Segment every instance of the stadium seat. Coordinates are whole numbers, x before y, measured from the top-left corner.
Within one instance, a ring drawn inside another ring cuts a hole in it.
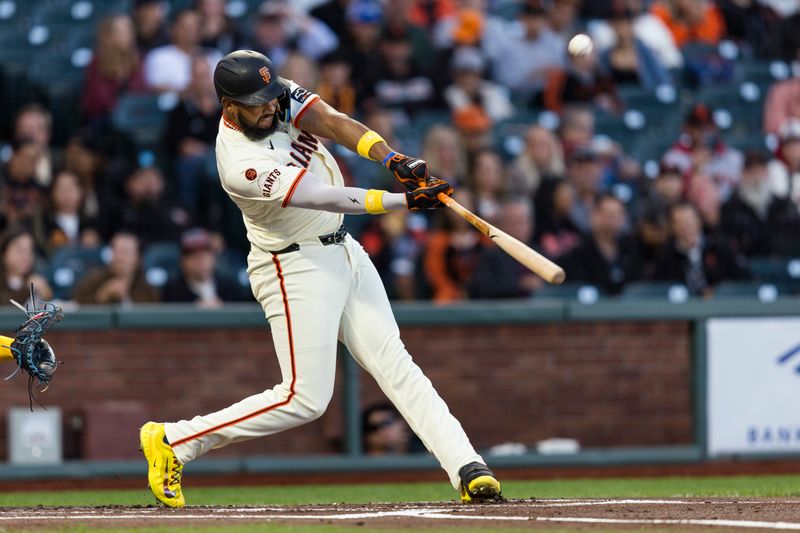
[[[755,131],[760,131],[763,111],[763,102],[765,95],[762,89],[757,85],[751,82],[745,82],[740,84],[720,85],[702,88],[697,94],[696,101],[705,103],[714,110],[714,120],[721,130],[726,130],[733,134],[751,134]]]
[[[30,14],[35,6],[34,2],[27,0],[5,0],[0,3],[0,21],[17,21],[24,18]]]
[[[690,295],[686,286],[682,284],[673,282],[660,282],[646,281],[644,282],[635,282],[625,286],[622,296],[623,299],[631,300],[638,299],[650,299],[666,301],[673,303],[683,303],[690,299]]]
[[[142,254],[142,263],[145,271],[155,268],[161,268],[170,274],[176,272],[179,267],[181,253],[179,243],[171,241],[165,241],[161,242],[155,242],[146,246]]]
[[[37,60],[29,65],[26,71],[26,76],[30,86],[29,91],[49,109],[57,119],[54,123],[53,137],[56,142],[64,142],[69,137],[70,133],[79,128],[81,119],[80,115],[79,96],[84,77],[84,70],[73,65],[68,54],[40,54]]]
[[[0,31],[0,93],[2,97],[0,101],[0,125],[9,125],[13,116],[18,108],[30,99],[26,75],[27,65],[32,59],[32,51],[25,46],[16,44],[16,39],[25,39],[21,33]]]
[[[237,278],[242,270],[245,269],[245,275],[246,273],[246,258],[243,253],[236,250],[226,249],[217,255],[216,260],[216,272],[221,275],[230,278]]]
[[[112,13],[124,13],[130,10],[130,2],[123,0],[49,0],[44,2],[29,2],[36,5],[32,12],[33,18],[37,21],[45,23],[58,22],[71,23],[76,26],[80,25],[93,29],[98,21]]]
[[[739,132],[725,136],[727,143],[739,150],[743,151],[752,150],[759,150],[763,151],[767,150],[767,140],[766,135],[756,130],[749,133],[739,133]]]
[[[46,276],[53,290],[54,298],[58,299],[67,300],[71,298],[74,287],[89,270],[103,265],[100,248],[85,248],[74,246],[60,248],[54,252],[47,267]]]
[[[539,113],[535,111],[531,112],[525,112],[517,113],[514,117],[500,121],[494,125],[492,133],[495,145],[502,153],[511,158],[518,156],[525,147],[525,138],[527,131],[532,125],[536,124]]]
[[[125,94],[119,100],[112,116],[112,122],[116,131],[126,136],[140,149],[156,147],[160,143],[166,123],[166,112],[169,108],[165,103],[165,95],[141,94]]]
[[[738,72],[738,78],[742,81],[751,81],[762,87],[767,87],[773,83],[787,78],[790,73],[789,67],[784,61],[776,60],[771,61],[767,60],[751,58],[744,58],[737,64]]]
[[[668,150],[678,136],[677,132],[671,135],[657,136],[645,132],[633,140],[627,151],[630,155],[640,161],[643,165],[649,161],[658,162],[666,151]]]
[[[740,298],[744,297],[757,299],[762,302],[770,302],[775,300],[782,294],[778,286],[771,283],[764,283],[757,281],[732,281],[728,282],[720,282],[714,289],[714,298]]]
[[[601,291],[593,285],[589,284],[576,282],[577,283],[566,283],[558,285],[545,284],[534,292],[533,299],[550,299],[571,300],[586,304],[592,304],[599,300],[603,295]]]
[[[640,112],[644,116],[645,122],[642,134],[658,137],[668,137],[672,139],[680,129],[682,116],[679,110],[680,106],[677,91],[672,85],[662,85],[653,90],[646,89],[639,87],[620,89],[619,94],[624,103],[627,110]]]
[[[795,294],[800,292],[800,258],[787,259],[767,258],[762,258],[756,257],[749,260],[748,265],[752,274],[757,281],[763,283],[770,283],[782,288],[784,293],[788,293]]]
[[[250,7],[246,0],[229,0],[225,6],[225,12],[227,16],[233,19],[239,19],[245,16],[250,11]]]

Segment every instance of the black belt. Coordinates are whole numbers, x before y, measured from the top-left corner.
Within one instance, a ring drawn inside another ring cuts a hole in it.
[[[337,231],[318,236],[318,238],[323,245],[338,244],[344,242],[347,232],[344,225],[341,225]],[[271,254],[275,255],[293,252],[299,250],[300,246],[298,243],[292,243],[283,249],[276,251],[270,251]]]

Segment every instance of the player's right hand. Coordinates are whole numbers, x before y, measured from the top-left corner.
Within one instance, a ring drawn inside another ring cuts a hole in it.
[[[430,175],[427,162],[420,159],[410,157],[400,153],[396,153],[386,162],[386,167],[392,172],[396,179],[406,187],[409,191],[413,191],[421,186],[430,185],[433,178]]]
[[[436,178],[431,178],[428,184],[405,193],[408,207],[411,210],[440,208],[445,205],[439,200],[438,195],[442,193],[450,197],[453,193],[453,188],[446,181]]]

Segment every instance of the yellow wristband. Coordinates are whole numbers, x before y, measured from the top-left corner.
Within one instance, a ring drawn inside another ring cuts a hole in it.
[[[371,214],[380,214],[389,212],[383,206],[382,198],[385,192],[386,191],[371,189],[367,191],[365,199],[365,207],[367,212]]]
[[[385,142],[383,138],[379,134],[374,131],[370,130],[363,135],[358,142],[357,147],[357,151],[360,156],[366,159],[370,159],[369,152],[374,145],[380,142]]]

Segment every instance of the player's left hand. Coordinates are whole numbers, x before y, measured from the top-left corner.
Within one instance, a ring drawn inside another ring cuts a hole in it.
[[[421,159],[413,158],[400,153],[396,153],[386,164],[387,168],[392,172],[396,179],[406,187],[410,192],[422,186],[430,185],[433,178],[430,175],[427,162]]]
[[[442,193],[450,197],[453,193],[453,188],[446,181],[436,178],[431,178],[428,184],[405,193],[408,207],[411,210],[423,209],[440,208],[444,206],[437,196]]]

